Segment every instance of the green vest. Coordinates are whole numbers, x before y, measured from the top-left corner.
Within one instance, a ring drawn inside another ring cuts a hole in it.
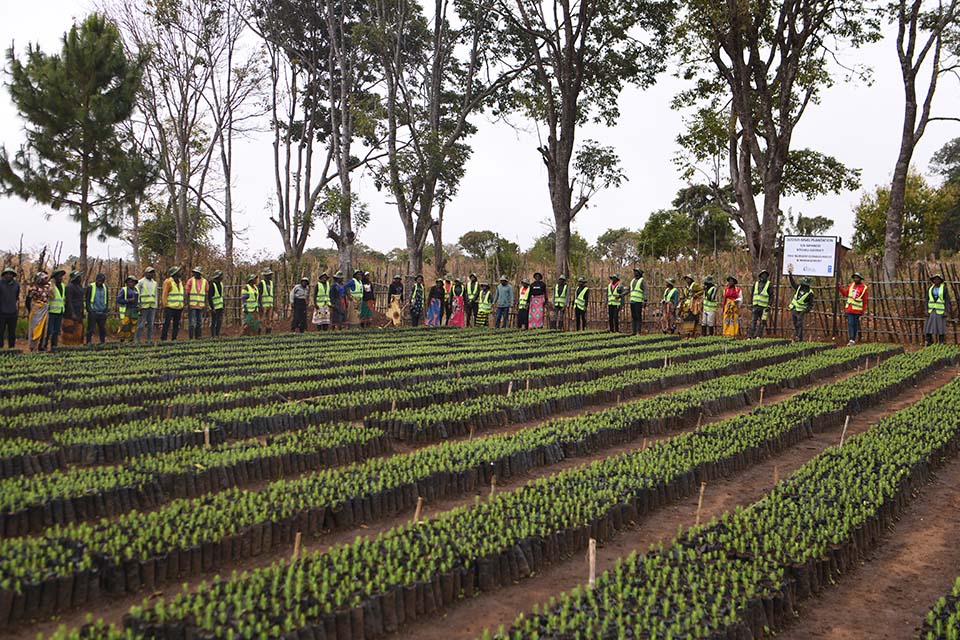
[[[139,298],[139,309],[155,309],[157,305],[157,281],[144,278],[138,282]]]
[[[641,303],[645,302],[645,298],[643,290],[643,285],[644,281],[643,276],[639,278],[635,278],[631,281],[630,296],[630,303]]]
[[[611,283],[607,285],[608,291],[608,306],[620,306],[622,302],[621,300],[621,296],[618,290],[619,285],[615,285]]]
[[[127,317],[127,306],[124,302],[123,304],[118,304],[118,310],[120,318],[122,319]],[[130,289],[127,287],[122,288],[123,300],[127,300],[127,291]],[[139,314],[137,309],[134,309],[134,313],[131,314],[131,318],[137,318]]]
[[[801,289],[798,288],[791,302],[788,307],[789,310],[800,312],[806,312],[809,308],[809,300],[812,295],[812,290],[808,289],[805,293],[801,294]]]
[[[318,281],[315,292],[315,306],[328,306],[331,304],[330,291],[330,286],[329,282],[325,283]]]
[[[578,291],[575,300],[575,307],[582,311],[586,309],[588,292],[589,292],[589,288],[584,284],[583,288]]]
[[[530,287],[521,287],[518,297],[518,309],[527,309],[529,304],[530,294]]]
[[[561,289],[559,284],[555,285],[554,300],[554,306],[558,308],[564,308],[567,304],[566,297],[567,299],[567,285],[565,284],[562,289]]]
[[[361,281],[354,278],[351,281],[354,287],[351,291],[351,296],[357,301],[362,300],[363,292],[363,285]]]
[[[63,285],[61,284],[53,283],[52,294],[49,300],[49,313],[54,314],[63,314],[65,309],[65,301]]]
[[[468,280],[466,284],[467,298],[470,302],[476,300],[479,292],[479,282],[472,282]]]
[[[245,286],[244,293],[249,297],[243,302],[244,311],[247,313],[255,313],[258,309],[258,299],[259,297],[258,288],[248,284]]]
[[[716,285],[711,285],[705,292],[703,305],[704,311],[711,312],[717,311],[719,304],[716,299]]]
[[[944,294],[945,284],[941,284],[937,294],[935,297],[933,291],[934,287],[932,285],[928,290],[928,300],[927,305],[928,313],[936,313],[939,315],[945,315],[945,303]]]
[[[492,295],[490,291],[481,291],[478,296],[478,313],[489,314],[492,306]]]
[[[263,289],[260,298],[261,306],[265,308],[272,308],[274,305],[274,282],[272,281],[261,281],[260,285]]]
[[[764,284],[762,291],[760,288],[760,282],[755,282],[753,289],[753,295],[751,303],[756,306],[765,307],[769,307],[769,296],[770,282],[768,279]]]
[[[663,297],[662,302],[666,303],[672,301],[673,296],[679,291],[674,287],[669,287],[665,289]]]
[[[184,305],[184,286],[182,282],[178,283],[171,279],[171,286],[167,296],[167,308],[174,309],[182,309]]]
[[[221,310],[224,308],[223,287],[222,283],[210,282],[211,292],[211,306],[213,310]]]

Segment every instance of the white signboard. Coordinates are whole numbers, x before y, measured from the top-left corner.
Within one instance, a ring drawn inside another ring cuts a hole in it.
[[[811,276],[834,277],[835,259],[838,238],[834,236],[784,236],[783,274],[788,274],[791,268],[794,274],[800,276]]]

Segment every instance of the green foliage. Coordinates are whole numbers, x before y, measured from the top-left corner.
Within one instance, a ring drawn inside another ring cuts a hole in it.
[[[176,237],[176,223],[172,211],[162,203],[154,201],[147,204],[144,212],[147,216],[141,220],[139,234],[141,256],[151,255],[156,258],[173,258],[177,252]],[[213,221],[198,210],[192,203],[188,208],[187,246],[192,254],[208,246],[207,239],[214,226]]]
[[[787,224],[784,230],[786,234],[805,236],[816,236],[825,234],[834,225],[834,221],[827,217],[823,216],[806,216],[799,212],[795,219],[792,212],[788,212],[786,220]]]
[[[930,162],[932,171],[943,177],[946,182],[960,185],[960,138],[956,138],[948,142],[933,155]]]
[[[640,243],[640,233],[626,228],[610,229],[598,236],[594,252],[600,257],[609,260],[622,267],[630,264],[637,263],[640,259],[639,247]]]
[[[904,208],[904,219],[900,249],[902,258],[920,256],[937,250],[944,219],[958,201],[957,188],[949,184],[939,188],[933,186],[918,172],[911,170],[906,181]],[[854,235],[853,244],[858,251],[868,254],[879,255],[883,254],[886,223],[886,214],[890,200],[890,185],[877,186],[875,192],[865,194],[855,209]]]
[[[692,253],[689,218],[681,212],[674,210],[659,210],[651,214],[640,233],[640,250],[642,255],[670,259],[675,259],[680,256]]]
[[[535,239],[533,246],[527,251],[526,256],[529,261],[539,264],[549,264],[556,254],[555,232],[551,231],[546,234]],[[585,271],[586,263],[591,255],[591,251],[588,241],[577,232],[573,232],[570,239],[569,262],[572,272],[577,273]]]

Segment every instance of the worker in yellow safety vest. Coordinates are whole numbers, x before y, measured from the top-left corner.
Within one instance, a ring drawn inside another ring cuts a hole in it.
[[[626,295],[626,291],[621,283],[618,275],[614,274],[609,277],[610,282],[607,286],[608,324],[610,332],[619,333],[620,329],[620,313],[622,305],[622,299]]]
[[[209,282],[203,277],[202,268],[198,266],[193,268],[191,278],[186,281],[185,292],[188,309],[188,331],[190,340],[201,338],[203,313],[208,303]]]
[[[771,283],[769,279],[769,273],[765,268],[759,272],[753,287],[751,300],[752,318],[750,329],[748,333],[748,338],[762,338],[764,330],[768,319],[771,296]]]
[[[788,274],[789,282],[794,294],[788,306],[790,311],[794,329],[794,340],[801,343],[804,339],[805,329],[805,318],[812,307],[814,302],[814,294],[811,286],[813,281],[808,277],[804,277],[800,279],[799,284],[794,280],[792,264],[788,268]]]
[[[575,325],[576,330],[587,330],[587,316],[586,312],[589,296],[589,289],[586,278],[582,277],[578,277],[578,285],[574,297]]]
[[[260,309],[260,289],[257,285],[257,274],[250,274],[247,278],[246,284],[243,289],[241,295],[241,302],[243,313],[243,318],[240,333],[242,335],[260,335],[260,323],[259,319]]]
[[[158,298],[158,284],[156,280],[156,270],[151,266],[144,269],[144,275],[137,283],[139,310],[140,314],[137,323],[135,334],[135,341],[139,344],[145,335],[148,342],[152,342],[152,333],[156,318]]]
[[[332,314],[331,309],[332,302],[331,295],[331,286],[328,273],[325,271],[319,275],[318,281],[314,288],[314,305],[313,322],[316,326],[318,330],[329,330],[331,323],[331,318]]]
[[[529,329],[529,319],[530,287],[530,283],[527,279],[522,279],[521,284],[518,290],[518,310],[517,314],[518,328],[525,329]]]
[[[634,277],[631,281],[629,290],[630,296],[630,305],[632,324],[632,335],[638,335],[642,332],[643,314],[646,298],[646,290],[643,270],[640,268],[633,268]]]
[[[178,265],[169,270],[169,275],[163,284],[161,300],[164,312],[163,323],[161,331],[161,341],[167,341],[168,332],[172,329],[171,340],[177,340],[183,309],[185,305],[185,288],[180,276],[181,269]]]
[[[261,280],[258,286],[258,291],[261,317],[265,330],[265,334],[270,334],[272,330],[274,311],[274,283],[272,279],[273,273],[270,268],[266,268],[261,273]]]
[[[715,335],[717,313],[719,306],[718,293],[719,291],[712,274],[705,277],[703,284],[704,293],[701,323],[701,332],[702,336]]]
[[[466,326],[476,326],[479,309],[478,300],[480,288],[480,284],[476,273],[470,273],[468,280],[465,284],[465,316]]]
[[[942,275],[938,273],[931,276],[931,284],[927,292],[927,305],[928,317],[924,325],[924,333],[927,346],[933,345],[935,335],[938,343],[945,343],[946,333],[946,319],[950,314],[950,304],[949,295]]]
[[[852,281],[848,286],[838,285],[839,292],[846,297],[845,315],[847,320],[848,338],[848,346],[854,346],[859,335],[860,324],[865,311],[868,298],[868,289],[860,272],[853,272]]]
[[[210,308],[210,319],[211,337],[220,337],[222,328],[222,323],[224,311],[224,296],[222,278],[222,271],[218,270],[212,273],[208,291],[208,304]]]
[[[475,326],[479,326],[488,327],[488,320],[492,307],[493,298],[490,289],[490,285],[487,281],[480,284],[480,290],[477,296],[477,313]]]
[[[566,275],[561,274],[558,278],[555,288],[554,295],[554,318],[552,322],[552,328],[560,330],[565,330],[565,312],[568,302],[568,288]]]

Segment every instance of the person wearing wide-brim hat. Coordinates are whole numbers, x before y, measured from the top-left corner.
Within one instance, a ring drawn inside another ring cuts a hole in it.
[[[569,297],[569,289],[567,283],[567,279],[565,274],[560,274],[557,279],[557,283],[555,284],[553,302],[554,316],[551,322],[551,328],[561,330],[565,330],[565,313]]]
[[[319,274],[317,282],[312,289],[312,305],[313,309],[312,318],[312,322],[316,327],[318,331],[325,331],[329,330],[332,323],[332,300],[331,293],[334,285],[329,281],[329,275],[327,271],[323,271]]]
[[[480,282],[480,290],[477,297],[477,314],[475,322],[475,326],[487,327],[489,317],[492,307],[493,295],[490,290],[490,282]]]
[[[480,286],[477,273],[471,272],[468,277],[468,280],[464,283],[465,287],[465,326],[475,326],[477,322],[477,317],[479,308],[478,301]]]
[[[96,274],[95,281],[84,288],[84,301],[87,320],[85,343],[91,345],[94,329],[98,332],[99,343],[104,344],[106,340],[107,327],[106,323],[107,319],[109,300],[109,295],[105,274],[101,273]]]
[[[273,273],[271,268],[267,267],[262,270],[260,274],[261,277],[258,286],[260,320],[265,334],[271,334],[274,320],[275,294],[275,283],[273,280]]]
[[[403,314],[402,311],[404,299],[404,288],[401,274],[394,274],[391,284],[388,286],[387,305],[387,310],[386,314],[392,326],[401,326]]]
[[[83,321],[85,312],[84,289],[81,283],[83,272],[76,270],[72,270],[69,275],[69,280],[65,292],[65,308],[61,332],[63,345],[82,345],[84,341]]]
[[[29,351],[43,351],[47,349],[48,333],[51,323],[50,309],[51,305],[50,299],[51,293],[48,274],[44,271],[36,273],[31,284],[27,288],[25,303],[28,315],[28,329],[27,334]]]
[[[750,328],[748,334],[748,338],[752,339],[757,338],[762,338],[767,322],[769,314],[770,302],[773,298],[771,282],[769,278],[769,272],[765,269],[761,269],[757,275],[757,279],[754,284],[752,289],[751,306],[752,315]]]
[[[517,326],[521,329],[529,329],[530,284],[529,279],[523,278],[520,282],[518,289]]]
[[[221,336],[225,299],[223,293],[223,287],[222,278],[223,274],[221,270],[215,270],[211,275],[208,288],[208,297],[207,302],[210,309],[210,327],[211,337],[217,338]]]
[[[458,327],[463,328],[466,323],[466,289],[461,278],[456,277],[447,295],[447,303],[449,310],[449,317],[447,321],[448,326]]]
[[[723,291],[722,305],[723,313],[723,326],[722,335],[729,337],[738,337],[740,330],[740,309],[743,302],[742,290],[738,285],[738,281],[737,277],[733,275],[729,275],[726,279],[726,286]]]
[[[419,326],[423,317],[424,307],[426,303],[426,293],[424,285],[424,280],[422,274],[417,274],[414,279],[414,283],[411,291],[410,300],[410,316],[411,326]]]
[[[623,299],[627,293],[626,289],[622,284],[618,274],[611,274],[606,288],[608,313],[608,327],[610,332],[619,333],[620,329],[620,316]]]
[[[428,293],[426,307],[426,325],[432,327],[440,326],[443,320],[446,295],[444,287],[444,278],[437,277],[434,284],[430,289]]]
[[[158,283],[156,279],[156,270],[153,266],[149,266],[144,269],[143,276],[137,283],[138,301],[138,311],[139,315],[134,336],[136,343],[141,343],[145,335],[147,342],[152,342],[153,329],[155,324],[159,298],[158,293]]]
[[[136,286],[138,282],[137,277],[131,273],[125,279],[125,286],[121,288],[116,300],[117,302],[120,325],[118,332],[118,337],[121,343],[133,339],[134,332],[139,316],[139,294]]]
[[[859,336],[861,320],[865,312],[868,299],[868,289],[861,272],[853,272],[852,281],[846,286],[838,285],[839,292],[846,297],[846,305],[844,310],[847,321],[848,337],[848,346],[854,346]]]
[[[632,270],[634,276],[631,280],[629,286],[629,298],[632,326],[632,335],[638,335],[642,332],[643,318],[643,314],[647,296],[646,286],[643,269],[636,267]]]
[[[686,284],[683,290],[683,294],[678,311],[679,326],[681,335],[688,338],[696,337],[699,332],[698,328],[702,313],[705,291],[702,285],[694,280],[693,274],[688,274],[683,277]]]
[[[794,279],[792,265],[788,265],[788,277],[793,296],[788,306],[791,313],[791,317],[794,329],[794,342],[802,342],[805,338],[805,320],[807,315],[812,308],[815,300],[815,295],[812,289],[812,280],[804,275],[798,282]]]
[[[535,272],[530,287],[528,311],[529,309],[528,326],[532,329],[543,328],[545,316],[548,308],[549,303],[547,287],[541,272]]]
[[[16,327],[19,315],[20,284],[16,279],[16,271],[10,267],[5,267],[0,275],[0,339],[6,334],[8,348],[13,349],[16,343]]]
[[[341,330],[345,328],[347,317],[348,293],[344,281],[344,273],[338,269],[333,275],[329,290],[330,300],[330,324],[331,330]]]
[[[344,286],[346,297],[344,298],[346,315],[345,318],[346,325],[351,328],[358,328],[360,325],[360,313],[363,300],[364,286],[363,282],[364,272],[357,268]]]
[[[203,314],[208,304],[210,286],[208,281],[203,274],[203,270],[199,265],[192,268],[192,276],[185,282],[185,296],[188,313],[188,333],[190,339],[200,339],[202,332],[202,326]]]
[[[258,277],[256,273],[252,273],[247,276],[245,285],[241,291],[241,305],[243,313],[243,317],[239,335],[259,335],[261,331],[260,324],[260,303],[259,301],[260,289],[257,285]]]
[[[513,305],[513,288],[510,284],[506,275],[500,275],[497,287],[493,296],[493,306],[495,309],[495,317],[494,328],[507,328],[509,313]]]
[[[680,302],[680,290],[677,288],[675,279],[671,277],[665,278],[665,282],[664,292],[660,301],[661,311],[661,331],[666,334],[673,334],[676,330],[676,322],[677,314]]]
[[[575,329],[578,331],[587,329],[587,307],[590,293],[586,278],[582,276],[577,278],[577,288],[574,295]]]
[[[716,321],[717,311],[719,307],[718,292],[718,288],[712,275],[707,275],[703,281],[704,296],[703,301],[703,308],[701,316],[701,336],[707,336],[708,335],[713,336],[716,332]]]
[[[305,333],[307,326],[307,313],[308,301],[311,295],[309,283],[309,279],[304,273],[299,280],[290,291],[289,300],[291,307],[291,332]]]
[[[926,305],[928,316],[924,326],[925,341],[927,346],[933,345],[934,339],[939,343],[943,344],[946,340],[946,320],[950,315],[950,298],[942,274],[936,273],[930,277],[931,285],[927,291]]]
[[[66,275],[66,270],[59,268],[52,271],[48,288],[48,294],[47,298],[49,306],[48,315],[48,324],[46,330],[47,341],[41,338],[40,348],[44,349],[48,341],[51,350],[57,348],[62,329],[62,324],[65,313],[66,287],[63,280]]]
[[[375,302],[375,298],[370,271],[365,271],[361,277],[362,291],[362,297],[359,309],[359,319],[361,328],[368,328],[372,325]]]
[[[181,279],[181,269],[178,265],[168,271],[169,277],[164,280],[161,292],[161,305],[163,309],[163,320],[160,339],[162,343],[167,340],[169,334],[174,342],[178,336],[183,310],[186,304],[185,295],[185,286]]]

